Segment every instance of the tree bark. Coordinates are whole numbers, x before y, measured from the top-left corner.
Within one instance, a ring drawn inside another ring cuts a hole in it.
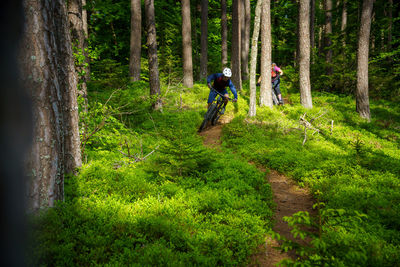
[[[200,79],[206,78],[207,76],[208,51],[208,0],[202,0],[201,5],[201,48],[200,69]]]
[[[388,13],[389,19],[388,32],[388,36],[387,43],[388,41],[387,47],[387,51],[392,51],[392,35],[393,17],[393,0],[389,0],[389,8]]]
[[[29,164],[31,179],[29,189],[29,199],[30,209],[35,210],[41,208],[54,206],[55,201],[64,199],[64,173],[73,172],[81,165],[80,145],[78,124],[77,89],[77,81],[75,73],[68,22],[67,9],[63,0],[24,1],[24,10],[26,21],[25,34],[22,48],[23,54],[21,60],[23,82],[26,88],[30,88],[34,106],[33,114],[34,128],[34,140],[30,155]]]
[[[241,75],[241,28],[240,24],[241,18],[240,5],[242,0],[233,0],[233,4],[232,27],[232,50],[231,54],[232,76],[232,80],[236,88],[240,91],[242,86]]]
[[[260,106],[267,106],[271,108],[273,107],[272,98],[271,67],[271,23],[270,4],[270,0],[263,0],[261,20],[261,65],[260,70],[261,74],[260,97]]]
[[[221,0],[221,61],[222,69],[228,65],[228,54],[227,35],[227,7],[226,0]]]
[[[262,4],[264,0],[258,0],[257,3],[255,11],[254,26],[251,44],[251,49],[250,72],[250,95],[249,112],[249,116],[251,117],[256,116],[256,101],[257,103],[256,96],[256,71],[258,47],[258,42],[260,30],[260,25]]]
[[[142,41],[141,34],[142,25],[141,4],[141,0],[131,0],[131,24],[130,47],[130,62],[129,66],[131,81],[140,81],[141,65],[141,39]]]
[[[243,9],[242,15],[243,19],[242,20],[243,24],[241,27],[242,31],[241,32],[241,61],[242,65],[241,67],[242,75],[242,79],[244,80],[248,80],[249,70],[249,57],[250,35],[250,29],[251,13],[250,0],[243,0],[243,5],[242,3]]]
[[[306,108],[312,108],[312,101],[310,79],[310,29],[309,25],[310,21],[309,19],[310,9],[309,0],[300,0],[299,13],[299,69],[300,95],[300,100],[302,105]]]
[[[181,5],[182,3],[181,13],[182,11],[182,38],[183,60],[183,85],[190,88],[193,87],[193,74],[192,51],[191,27],[190,6],[190,0],[182,0]]]
[[[82,0],[69,0],[68,3],[68,12],[69,26],[71,34],[71,38],[74,52],[81,55],[85,56],[85,60],[81,61],[75,60],[76,76],[77,74],[79,87],[78,93],[83,97],[85,101],[85,105],[84,109],[87,110],[88,101],[87,98],[87,81],[89,72],[88,63],[88,50],[87,36],[85,32],[84,24],[85,24],[87,28],[87,23],[88,22],[84,23],[83,11],[84,11],[83,6]]]
[[[329,65],[332,64],[332,48],[329,47],[332,45],[331,37],[332,31],[332,0],[325,0],[325,41],[324,39],[325,44],[324,46],[326,51],[325,52],[326,61],[328,65],[326,69],[326,74],[328,75],[332,75],[333,73],[333,68]]]
[[[344,48],[346,45],[346,37],[347,19],[347,0],[343,0],[342,14],[341,29],[343,41],[342,39],[342,42]]]
[[[315,0],[311,0],[311,4],[310,25],[310,45],[311,49],[314,49],[315,47]]]
[[[153,103],[153,109],[158,110],[162,108],[162,103],[160,97],[161,92],[160,89],[160,85],[158,65],[157,47],[156,32],[155,21],[154,0],[145,0],[146,25],[147,29],[147,44],[148,48],[149,70],[150,94],[152,96],[156,99]]]
[[[373,4],[374,0],[364,0],[363,3],[361,18],[358,47],[357,62],[357,78],[356,101],[356,109],[360,116],[370,121],[369,95],[368,80],[368,68],[369,46],[370,30],[371,24],[371,20],[373,8]]]

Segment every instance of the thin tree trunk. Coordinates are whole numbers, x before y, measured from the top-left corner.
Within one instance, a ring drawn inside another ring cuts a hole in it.
[[[389,18],[388,33],[388,37],[387,42],[388,42],[387,46],[387,50],[390,51],[392,51],[392,34],[393,16],[392,12],[393,8],[393,0],[389,0],[389,7],[388,14]]]
[[[130,62],[129,66],[131,81],[140,81],[141,65],[141,33],[142,25],[141,4],[141,0],[131,0],[131,24],[130,47]]]
[[[243,21],[242,19],[243,24],[241,28],[242,29],[241,36],[241,48],[242,46],[241,52],[242,74],[242,79],[244,80],[248,80],[249,70],[249,57],[250,35],[250,31],[251,13],[250,0],[243,0]]]
[[[325,0],[325,51],[325,55],[328,66],[326,69],[326,74],[328,75],[332,75],[333,73],[333,68],[329,65],[332,64],[332,48],[330,47],[332,44],[331,38],[332,30],[332,0]]]
[[[273,104],[272,102],[272,98],[271,67],[271,23],[270,4],[270,0],[263,0],[262,12],[261,19],[261,63],[260,70],[261,74],[260,97],[260,106],[267,106],[272,108]]]
[[[222,68],[226,67],[228,64],[228,54],[227,35],[227,7],[226,0],[221,0],[221,60]]]
[[[200,69],[200,79],[206,78],[207,76],[208,51],[208,0],[202,0],[201,5],[201,48]]]
[[[311,44],[310,42],[311,49],[314,49],[315,47],[315,0],[311,0],[311,6],[310,23],[310,38]]]
[[[21,60],[23,82],[26,88],[30,88],[33,100],[34,140],[28,165],[31,172],[31,179],[29,189],[29,199],[30,209],[35,210],[41,208],[54,206],[55,201],[64,199],[64,173],[73,172],[81,165],[80,145],[78,124],[77,89],[77,80],[74,67],[68,21],[67,9],[63,0],[43,0],[41,1],[25,1],[24,10],[26,20],[25,35],[22,49],[23,53]]]
[[[232,80],[236,88],[240,91],[242,86],[241,75],[241,30],[240,23],[241,19],[240,4],[242,0],[233,0],[233,4],[232,27],[232,51],[231,55],[232,75]]]
[[[357,61],[357,78],[356,101],[356,109],[362,118],[366,118],[369,122],[370,120],[369,95],[368,80],[368,68],[369,46],[370,31],[371,25],[371,20],[374,0],[364,0],[363,4],[360,27],[358,48]]]
[[[87,92],[87,73],[89,72],[88,65],[86,60],[88,57],[87,49],[88,47],[87,40],[84,27],[83,14],[83,4],[81,0],[70,0],[68,3],[68,15],[69,25],[74,52],[81,55],[85,56],[85,60],[81,62],[76,60],[75,62],[76,74],[78,78],[79,88],[78,93],[83,97],[85,102],[84,109],[86,112],[88,107]]]
[[[251,117],[256,116],[256,77],[258,45],[258,42],[260,30],[260,26],[261,14],[262,4],[264,0],[258,0],[255,11],[254,26],[252,38],[251,43],[251,49],[250,72],[250,92],[249,115]]]
[[[193,74],[192,51],[191,27],[190,4],[190,0],[182,0],[182,6],[181,10],[182,14],[182,34],[183,64],[183,85],[190,88],[193,87]]]
[[[299,71],[300,93],[300,100],[302,105],[306,108],[312,108],[312,101],[310,79],[310,36],[309,19],[310,9],[309,0],[300,0],[299,13],[299,47],[300,45],[299,53],[300,51],[299,60]]]
[[[156,97],[153,105],[153,109],[158,110],[162,108],[162,103],[160,97],[161,92],[160,89],[160,85],[158,65],[157,46],[156,36],[155,17],[154,4],[154,0],[145,0],[146,23],[147,25],[147,44],[148,48],[149,70],[150,94],[150,96]]]
[[[89,37],[88,30],[88,18],[86,6],[87,2],[86,0],[82,0],[82,18],[83,28],[85,36],[86,41],[85,42],[86,46],[85,47],[85,59],[87,64],[86,67],[86,71],[85,78],[86,82],[90,81],[90,60],[88,48],[88,41],[87,41]]]
[[[347,0],[343,0],[342,14],[341,29],[342,37],[343,39],[342,42],[344,48],[346,45],[346,37],[347,19]]]

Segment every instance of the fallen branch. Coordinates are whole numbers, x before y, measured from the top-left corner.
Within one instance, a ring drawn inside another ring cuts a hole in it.
[[[327,114],[327,110],[323,113],[322,114],[310,119],[310,121],[307,120],[306,117],[307,114],[305,113],[301,116],[299,121],[301,126],[302,125],[304,128],[304,137],[302,145],[304,146],[305,143],[307,139],[307,129],[310,129],[314,131],[312,134],[313,135],[316,133],[321,133],[321,130],[312,125],[312,122],[320,118],[326,114]]]

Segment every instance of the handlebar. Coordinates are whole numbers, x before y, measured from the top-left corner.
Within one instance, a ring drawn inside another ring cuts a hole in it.
[[[233,101],[235,100],[228,97],[226,97],[215,89],[215,88],[212,87],[209,89],[214,91],[219,95],[224,98],[227,98],[229,102],[230,101],[235,102]]]

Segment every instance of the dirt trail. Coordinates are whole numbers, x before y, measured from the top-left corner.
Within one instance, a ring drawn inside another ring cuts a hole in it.
[[[287,223],[282,220],[283,216],[290,216],[299,211],[308,211],[311,215],[315,212],[312,210],[313,200],[310,194],[306,189],[298,187],[292,180],[274,170],[270,170],[266,178],[270,184],[274,195],[273,199],[276,204],[276,212],[274,217],[275,223],[273,231],[288,239],[293,240]],[[273,248],[279,245],[277,240],[267,237],[265,244],[259,247],[259,252],[252,256],[250,266],[261,266],[265,267],[274,266],[282,260],[286,258],[295,259],[295,252],[283,253]],[[210,127],[201,132],[200,135],[204,137],[204,145],[215,149],[220,150],[221,141],[220,140],[223,124],[230,122],[231,118],[224,116],[216,126]],[[260,171],[267,172],[265,168],[259,166]]]

